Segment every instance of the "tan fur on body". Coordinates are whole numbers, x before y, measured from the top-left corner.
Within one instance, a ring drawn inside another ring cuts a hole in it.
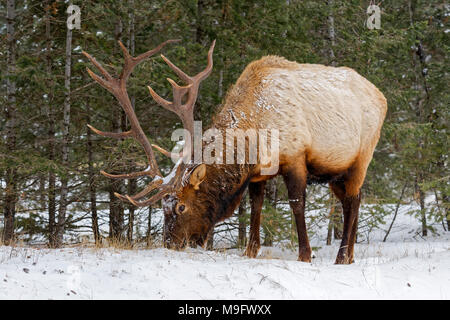
[[[387,103],[382,93],[372,84],[353,70],[345,67],[337,68],[311,64],[300,64],[275,56],[268,56],[250,64],[227,95],[223,108],[216,117],[214,124],[217,129],[236,128],[246,129],[251,128],[278,129],[280,133],[280,166],[303,153],[306,160],[306,164],[316,170],[315,174],[337,174],[346,170],[352,165],[357,163],[364,173],[371,159],[375,146],[378,141],[382,124],[387,110]],[[364,179],[362,176],[353,189],[359,189]],[[257,179],[257,171],[254,175],[253,179]]]
[[[304,192],[308,178],[330,182],[332,189],[343,203],[346,209],[344,220],[348,227],[336,263],[349,263],[353,262],[353,248],[361,188],[376,145],[387,109],[386,99],[376,87],[353,70],[345,67],[337,68],[311,64],[300,64],[275,56],[268,56],[249,64],[227,95],[222,108],[213,121],[213,126],[221,131],[224,138],[226,129],[277,129],[279,133],[280,159],[279,173],[284,176],[296,220],[299,237],[299,260],[310,261],[311,255],[304,219]],[[185,204],[192,215],[203,215],[189,222],[179,224],[189,228],[210,230],[216,223],[229,217],[238,205],[247,184],[257,184],[273,177],[261,175],[260,165],[227,165],[214,164],[206,166],[206,174],[203,182],[195,184],[199,190],[194,192],[192,187],[187,187],[177,193],[178,202]],[[253,188],[253,203],[257,201],[257,205],[252,205],[252,229],[246,255],[255,257],[259,247],[259,225],[263,194],[263,186]],[[179,221],[186,220],[189,214],[179,215]]]

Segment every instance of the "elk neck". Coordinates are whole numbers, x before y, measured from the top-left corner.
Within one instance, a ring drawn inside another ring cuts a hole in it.
[[[250,165],[226,164],[211,164],[207,166],[207,176],[201,187],[205,192],[204,205],[208,207],[208,219],[214,224],[215,224],[231,216],[239,204],[246,189],[250,181]]]

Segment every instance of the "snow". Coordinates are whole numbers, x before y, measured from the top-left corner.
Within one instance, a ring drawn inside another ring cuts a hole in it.
[[[210,252],[199,249],[191,249],[181,252],[164,249],[142,250],[122,250],[77,248],[57,250],[2,247],[0,251],[1,260],[0,277],[0,299],[7,299],[367,299],[450,299],[450,255],[448,242],[435,242],[431,243],[377,244],[356,246],[356,263],[352,265],[333,265],[338,246],[327,247],[318,251],[311,264],[294,261],[297,255],[293,252],[264,248],[259,259],[248,259],[235,252]]]
[[[175,165],[171,171],[170,174],[165,177],[164,176],[163,183],[161,184],[165,185],[169,184],[173,178],[174,178],[176,173],[179,166],[183,160],[183,158],[180,158]]]
[[[338,241],[329,246],[324,245],[323,230],[319,230],[311,239],[312,247],[317,246],[312,263],[296,262],[297,252],[284,246],[262,248],[256,260],[242,257],[242,251],[237,249],[209,251],[200,248],[177,251],[160,248],[127,250],[79,246],[57,249],[0,246],[0,299],[450,299],[450,233],[442,231],[440,235],[433,235],[424,240],[416,232],[419,221],[406,213],[411,209],[406,206],[401,209],[387,242],[381,242],[385,232],[379,230],[371,234],[369,244],[361,234],[364,242],[355,244],[355,263],[351,265],[333,265],[338,249]]]

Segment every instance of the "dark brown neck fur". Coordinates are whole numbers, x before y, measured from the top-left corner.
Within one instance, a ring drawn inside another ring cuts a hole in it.
[[[200,186],[205,196],[203,205],[207,208],[208,218],[213,225],[231,216],[241,200],[243,194],[250,180],[250,165],[213,164],[211,165],[207,165],[207,178]]]

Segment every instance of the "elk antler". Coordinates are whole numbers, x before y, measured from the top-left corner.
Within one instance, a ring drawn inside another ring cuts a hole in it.
[[[167,156],[171,153],[155,145],[150,144],[140,125],[128,95],[126,87],[126,82],[134,68],[142,61],[158,52],[166,45],[181,40],[168,40],[151,50],[136,57],[132,57],[124,45],[118,41],[124,55],[124,65],[118,79],[112,77],[94,58],[84,51],[82,53],[93,63],[103,76],[103,78],[97,75],[88,68],[87,69],[90,76],[103,87],[112,93],[116,98],[129,119],[131,127],[129,131],[117,133],[113,132],[103,132],[89,125],[90,129],[101,136],[113,138],[133,138],[141,144],[144,149],[148,162],[148,167],[143,171],[125,174],[114,175],[101,171],[104,176],[115,179],[130,179],[145,176],[149,176],[153,178],[152,182],[140,192],[132,196],[115,193],[115,195],[122,200],[128,201],[137,206],[147,206],[159,200],[172,190],[180,181],[182,174],[181,158],[167,177],[163,178],[154,156],[152,146]],[[213,64],[212,55],[215,44],[214,40],[208,53],[208,63],[206,69],[193,77],[188,76],[165,57],[161,55],[164,60],[175,72],[181,78],[189,84],[185,86],[178,86],[173,80],[168,79],[172,86],[174,101],[170,102],[160,97],[149,87],[150,93],[155,100],[165,108],[176,113],[181,119],[185,128],[193,135],[193,111],[199,88],[200,82],[206,78],[211,72]],[[159,187],[159,192],[144,201],[137,201]],[[182,99],[186,93],[190,93],[186,102],[182,105]],[[180,152],[179,159],[183,156]]]
[[[161,51],[164,46],[170,43],[178,42],[181,40],[169,40],[162,43],[152,50],[146,52],[136,57],[132,57],[124,45],[119,40],[119,44],[124,56],[124,65],[118,79],[111,76],[101,65],[97,60],[86,52],[82,52],[102,74],[103,78],[98,76],[87,67],[87,71],[91,77],[103,87],[112,93],[116,98],[129,119],[131,127],[129,131],[119,133],[111,132],[103,132],[89,125],[88,126],[91,130],[100,135],[105,137],[116,138],[133,138],[141,144],[145,152],[148,162],[148,167],[143,171],[125,174],[114,175],[101,171],[104,176],[115,179],[130,179],[145,176],[149,176],[155,179],[141,192],[133,196],[123,196],[117,193],[116,196],[122,199],[139,199],[158,187],[162,184],[161,173],[155,159],[151,145],[141,127],[130,100],[127,92],[126,85],[127,80],[133,70],[136,66],[147,58]]]
[[[151,95],[156,102],[166,109],[176,113],[182,121],[184,128],[189,131],[192,141],[194,133],[194,107],[198,94],[200,83],[210,75],[213,67],[213,52],[215,45],[215,41],[214,39],[208,52],[208,61],[205,69],[193,77],[189,76],[172,63],[169,59],[162,55],[161,56],[168,65],[181,79],[188,84],[185,86],[179,86],[176,82],[169,78],[167,78],[173,89],[173,102],[169,102],[161,97],[149,86],[148,87]],[[154,147],[168,157],[170,153],[159,147],[155,146]],[[183,97],[188,93],[188,98],[184,104],[182,104]]]
[[[176,66],[165,56],[161,55],[163,59],[169,66],[181,79],[188,84],[185,86],[179,86],[176,82],[169,78],[167,79],[172,86],[173,92],[173,102],[168,101],[159,96],[149,85],[148,87],[149,91],[154,100],[164,108],[177,114],[182,121],[184,128],[189,131],[191,138],[191,150],[193,150],[192,140],[194,135],[194,107],[198,94],[200,83],[210,75],[213,67],[213,52],[215,45],[215,39],[208,52],[208,61],[205,69],[193,77],[189,76]],[[164,182],[160,188],[160,193],[144,201],[135,201],[139,198],[137,194],[134,198],[127,197],[127,200],[135,205],[140,207],[149,205],[157,201],[170,191],[174,186],[178,185],[182,175],[182,167],[180,164],[183,157],[192,156],[192,151],[190,155],[181,153],[174,154],[156,145],[152,145],[153,147],[166,156],[179,159],[177,163],[165,180],[170,177],[169,183]],[[186,102],[182,105],[183,97],[188,94]],[[148,195],[144,188],[143,192]]]

